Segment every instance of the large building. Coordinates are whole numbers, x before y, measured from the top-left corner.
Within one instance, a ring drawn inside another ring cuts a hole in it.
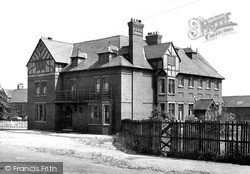
[[[198,53],[189,48],[184,48],[177,47],[171,42],[161,43],[162,36],[158,32],[148,33],[145,41],[143,37],[143,30],[144,26],[140,20],[131,19],[128,23],[129,32],[129,36],[115,36],[73,44],[56,41],[51,38],[41,38],[27,64],[28,72],[28,112],[29,118],[28,129],[35,129],[57,130],[66,129],[71,129],[75,131],[104,134],[110,134],[120,131],[121,119],[133,119],[135,120],[148,118],[154,105],[158,105],[163,109],[175,115],[176,119],[184,120],[186,116],[192,114],[195,101],[204,98],[208,98],[213,99],[216,105],[220,106],[222,102],[222,83],[223,77]]]
[[[224,107],[226,108],[227,112],[235,114],[237,122],[238,121],[250,121],[250,96],[246,95],[244,96],[223,96]]]

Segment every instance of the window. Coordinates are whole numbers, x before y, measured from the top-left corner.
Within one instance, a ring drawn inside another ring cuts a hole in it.
[[[188,104],[188,115],[193,115],[193,104]]]
[[[35,95],[40,95],[40,87],[39,82],[35,82]]]
[[[173,79],[169,79],[169,86],[168,93],[172,95],[176,94],[175,93],[175,80]]]
[[[203,97],[202,93],[198,93],[198,99],[202,99],[202,95]]]
[[[175,103],[169,103],[169,112],[171,115],[175,115]]]
[[[90,105],[89,108],[90,116],[90,120],[89,122],[93,124],[101,124],[101,113],[100,106],[96,105]]]
[[[202,89],[201,88],[203,87],[203,83],[202,79],[198,79],[198,88]]]
[[[176,62],[175,60],[175,56],[169,56],[169,54],[167,58],[168,60],[168,65],[173,66],[175,66]]]
[[[161,111],[165,111],[166,103],[162,102],[161,101],[160,106]]]
[[[110,105],[104,105],[104,109],[103,107],[104,111],[103,114],[104,112],[104,120],[103,118],[104,124],[110,124],[111,116],[111,112]]]
[[[188,87],[192,87],[193,89],[194,85],[194,79],[191,77],[189,77],[188,80]]]
[[[178,87],[184,87],[184,77],[178,77]]]
[[[95,92],[100,92],[100,80],[101,82],[100,78],[95,78]]]
[[[210,89],[211,87],[211,82],[212,81],[208,80],[206,82],[206,89]]]
[[[99,54],[99,61],[103,63],[108,62],[109,62],[109,58],[112,58],[112,55],[109,53],[102,53],[104,54]]]
[[[75,100],[77,97],[77,89],[76,85],[71,85],[71,99]]]
[[[35,82],[35,95],[46,95],[47,93],[47,81],[46,81],[42,80],[44,81],[39,82],[41,81],[37,82]]]
[[[165,79],[161,78],[160,80],[159,78],[159,93],[161,94],[165,94]]]
[[[46,121],[46,103],[35,103],[35,109],[36,117],[36,121]]]
[[[219,81],[215,81],[215,90],[219,90]]]
[[[59,64],[56,64],[55,69],[56,72],[59,72],[63,69],[63,65]]]
[[[108,79],[110,78],[106,77],[103,77],[102,81],[103,83],[103,91],[106,92],[109,90],[109,84]]]
[[[46,95],[47,93],[47,82],[42,82],[42,95]]]
[[[210,99],[211,97],[211,95],[210,94],[206,94],[206,98]]]
[[[178,120],[179,120],[183,121],[184,119],[184,112],[183,114],[184,105],[182,104],[178,104]]]

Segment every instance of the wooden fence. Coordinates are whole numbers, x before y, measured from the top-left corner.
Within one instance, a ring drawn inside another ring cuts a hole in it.
[[[246,122],[212,122],[190,121],[181,122],[151,121],[147,120],[143,121],[127,120],[122,120],[122,132],[126,135],[137,137],[141,138],[147,146],[147,150],[153,153],[163,153],[163,154],[179,152],[182,153],[197,153],[217,155],[246,154],[250,154],[250,125]]]

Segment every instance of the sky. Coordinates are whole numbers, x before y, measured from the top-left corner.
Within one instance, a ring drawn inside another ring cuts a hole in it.
[[[222,91],[223,96],[236,95],[250,95],[250,80],[247,79],[250,74],[250,58],[247,52],[249,40],[250,24],[249,18],[250,14],[249,6],[246,0],[233,1],[221,0],[138,0],[40,0],[9,0],[7,1],[0,1],[0,46],[1,50],[0,61],[0,83],[3,88],[10,89],[16,89],[17,83],[23,83],[27,89],[27,70],[26,65],[32,54],[38,42],[41,37],[51,37],[55,40],[74,43],[103,38],[111,36],[120,35],[128,36],[128,28],[127,23],[132,18],[140,19],[144,25],[144,37],[149,32],[159,31],[163,37],[161,42],[167,42],[171,41],[178,47],[191,47],[196,50],[224,77]],[[188,22],[193,18],[201,17],[207,19],[230,11],[230,20],[238,25],[234,27],[234,32],[220,36],[212,40],[208,41],[203,37],[193,40],[188,37],[188,33],[191,29]]]

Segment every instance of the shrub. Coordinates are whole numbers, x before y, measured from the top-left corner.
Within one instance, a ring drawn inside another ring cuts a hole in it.
[[[150,141],[148,138],[140,136],[120,134],[118,134],[114,136],[113,145],[119,150],[126,152],[134,153],[147,154],[152,154],[152,152],[150,148]]]
[[[175,119],[174,115],[171,114],[165,111],[162,111],[160,107],[158,106],[154,106],[151,112],[151,115],[149,116],[149,120],[156,121],[171,121],[175,120]]]

